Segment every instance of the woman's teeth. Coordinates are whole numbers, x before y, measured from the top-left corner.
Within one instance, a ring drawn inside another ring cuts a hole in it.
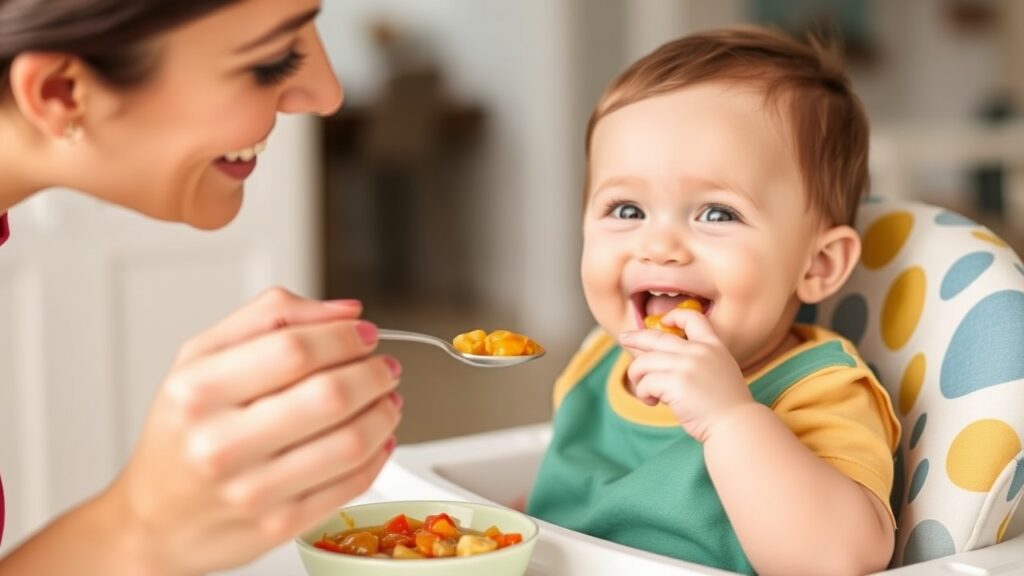
[[[250,161],[263,152],[266,148],[266,140],[264,140],[251,147],[246,148],[236,151],[230,152],[224,155],[224,159],[230,162],[240,161],[245,162]]]
[[[667,292],[649,291],[649,293],[655,296],[660,296],[677,297],[683,293],[677,292]]]

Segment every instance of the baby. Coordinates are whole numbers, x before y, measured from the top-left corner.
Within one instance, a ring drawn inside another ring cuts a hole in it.
[[[893,550],[895,525],[889,502],[899,427],[888,396],[850,343],[823,328],[794,322],[802,303],[818,303],[841,288],[860,256],[860,240],[850,226],[867,185],[867,119],[836,57],[816,42],[806,45],[764,28],[738,28],[696,34],[668,44],[631,66],[606,90],[589,119],[581,273],[586,301],[598,325],[555,384],[554,434],[526,510],[556,524],[635,547],[740,573],[859,575],[886,568]],[[645,327],[644,317],[659,314],[665,326],[682,328],[687,338]],[[701,306],[676,307],[691,298]]]

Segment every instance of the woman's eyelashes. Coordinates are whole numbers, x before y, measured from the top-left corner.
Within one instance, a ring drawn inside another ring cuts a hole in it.
[[[292,47],[284,57],[276,61],[265,64],[254,66],[252,72],[258,84],[262,86],[272,86],[280,83],[286,80],[300,70],[306,55],[299,52]]]

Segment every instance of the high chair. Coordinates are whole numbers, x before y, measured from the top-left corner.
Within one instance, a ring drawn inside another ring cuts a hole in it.
[[[890,573],[904,575],[945,573],[978,575],[1024,573],[1024,514],[1014,514],[1024,493],[1024,268],[1019,257],[989,230],[957,214],[924,203],[869,200],[861,207],[857,225],[865,245],[861,260],[842,292],[801,315],[851,339],[889,392],[904,430],[895,458],[895,480],[891,500],[898,522],[897,543]],[[372,488],[373,498],[481,500],[510,505],[529,491],[551,430],[543,424],[400,447]],[[648,553],[540,522],[542,533],[528,575],[721,574],[725,572]]]

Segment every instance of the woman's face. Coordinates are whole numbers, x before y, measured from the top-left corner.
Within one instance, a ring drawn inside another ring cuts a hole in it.
[[[255,169],[255,154],[261,151],[274,125],[277,112],[330,114],[340,106],[343,92],[328,62],[313,20],[320,4],[319,0],[242,0],[159,36],[155,45],[158,60],[151,76],[142,85],[126,90],[98,87],[94,94],[85,94],[84,136],[75,146],[75,185],[93,195],[159,219],[184,222],[201,229],[220,228],[232,220],[241,206],[244,180]]]

